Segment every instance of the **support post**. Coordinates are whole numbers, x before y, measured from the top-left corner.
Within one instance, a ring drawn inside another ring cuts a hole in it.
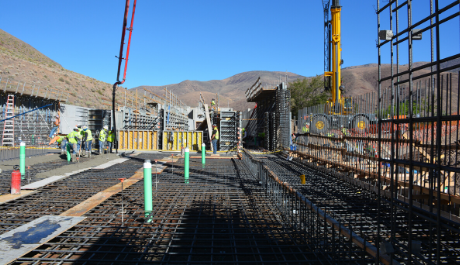
[[[152,207],[153,203],[152,194],[152,179],[151,164],[150,160],[145,160],[145,161],[143,165],[144,183],[144,204],[145,222],[150,223],[152,220],[152,218],[148,216],[150,215],[153,209]]]
[[[26,151],[25,153],[26,146],[25,142],[21,142],[20,145],[20,168],[21,178],[24,179],[25,173],[25,165]]]
[[[190,151],[188,147],[183,151],[185,152],[184,161],[184,173],[185,183],[189,183],[189,153]]]
[[[70,145],[70,144],[68,141],[66,144],[66,155],[68,163],[71,161]]]
[[[201,149],[202,159],[202,165],[203,169],[205,167],[206,153],[206,147],[205,143],[202,143]]]

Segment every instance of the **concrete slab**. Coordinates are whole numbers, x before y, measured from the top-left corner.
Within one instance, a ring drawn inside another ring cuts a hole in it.
[[[10,231],[0,235],[0,264],[7,264],[15,260],[33,250],[74,226],[86,218],[84,217],[51,216],[44,216]]]
[[[105,169],[116,164],[124,162],[130,159],[127,158],[119,158],[108,162],[92,168],[94,170],[100,170]]]
[[[24,186],[20,189],[25,190],[31,190],[39,188],[54,182],[66,177],[65,175],[63,176],[54,176],[38,181],[32,183]]]

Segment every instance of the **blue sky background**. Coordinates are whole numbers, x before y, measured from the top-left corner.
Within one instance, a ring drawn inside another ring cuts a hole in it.
[[[126,84],[128,88],[144,85],[155,85],[159,86],[176,83],[186,80],[196,80],[203,81],[226,78],[242,72],[254,70],[287,71],[306,76],[314,76],[323,72],[323,14],[321,0],[287,0],[283,1],[265,0],[197,0],[193,1],[177,0],[162,1],[148,0],[138,0]],[[31,45],[67,69],[113,84],[116,79],[117,63],[124,7],[125,0],[51,0],[45,1],[23,0],[19,1],[2,1],[2,13],[0,17],[0,28]],[[377,18],[375,12],[376,0],[342,0],[342,42],[344,67],[373,63],[377,63]],[[443,58],[459,52],[459,19],[455,18],[441,29]],[[430,61],[428,34],[424,36],[424,40],[414,44],[414,61]],[[414,18],[418,19],[429,12],[429,0],[417,0],[423,8],[414,8]],[[389,28],[388,11],[382,19],[382,29]],[[400,64],[407,63],[407,54],[401,51]],[[440,0],[442,7],[454,0]],[[407,8],[401,10],[401,18],[406,18]],[[381,51],[388,57],[389,49],[385,48]],[[383,63],[390,63],[384,58]]]

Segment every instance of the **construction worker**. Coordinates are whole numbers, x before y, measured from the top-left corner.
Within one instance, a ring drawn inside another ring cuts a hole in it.
[[[242,128],[242,140],[243,148],[247,146],[246,145],[247,132],[245,128]]]
[[[56,115],[55,117],[54,126],[51,130],[49,136],[51,138],[57,133],[59,133],[60,118],[59,115]]]
[[[112,151],[113,143],[114,139],[115,135],[114,137],[113,126],[110,131],[108,133],[107,140],[108,148],[108,152],[111,153]]]
[[[57,135],[56,132],[53,136],[53,137],[49,143],[49,146],[55,142],[56,142],[61,149],[61,155],[64,154],[65,154],[65,148],[67,143],[66,136],[67,135]]]
[[[89,158],[91,158],[92,142],[93,139],[91,130],[89,130],[87,126],[84,126],[82,132],[84,134],[85,156],[87,152]]]
[[[72,162],[74,162],[78,151],[78,140],[79,140],[81,136],[79,132],[79,128],[77,127],[75,127],[72,132],[67,135],[67,138],[69,142],[69,145],[72,150]]]
[[[102,154],[103,149],[104,151],[105,142],[107,138],[107,133],[108,127],[107,125],[102,128],[104,129],[100,131],[99,136],[99,154]]]
[[[219,139],[219,132],[217,128],[216,124],[213,124],[213,130],[211,140],[212,140],[213,150],[213,154],[216,154],[217,150],[217,142]]]
[[[211,109],[214,110],[215,110],[215,105],[216,105],[214,97],[211,102]]]
[[[304,133],[308,133],[309,131],[309,129],[308,124],[304,124],[306,125],[302,127],[302,132]]]
[[[348,134],[348,130],[342,126],[341,130],[344,136],[347,136]]]

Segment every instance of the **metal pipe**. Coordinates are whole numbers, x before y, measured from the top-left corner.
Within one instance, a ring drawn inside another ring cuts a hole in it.
[[[184,160],[184,179],[186,184],[190,183],[189,182],[189,153],[190,151],[188,147],[186,147],[184,153],[185,151]]]
[[[152,217],[150,215],[152,212],[153,208],[152,187],[152,179],[151,164],[150,160],[145,160],[144,164],[143,164],[144,186],[144,206],[145,222],[149,223],[152,221]]]

